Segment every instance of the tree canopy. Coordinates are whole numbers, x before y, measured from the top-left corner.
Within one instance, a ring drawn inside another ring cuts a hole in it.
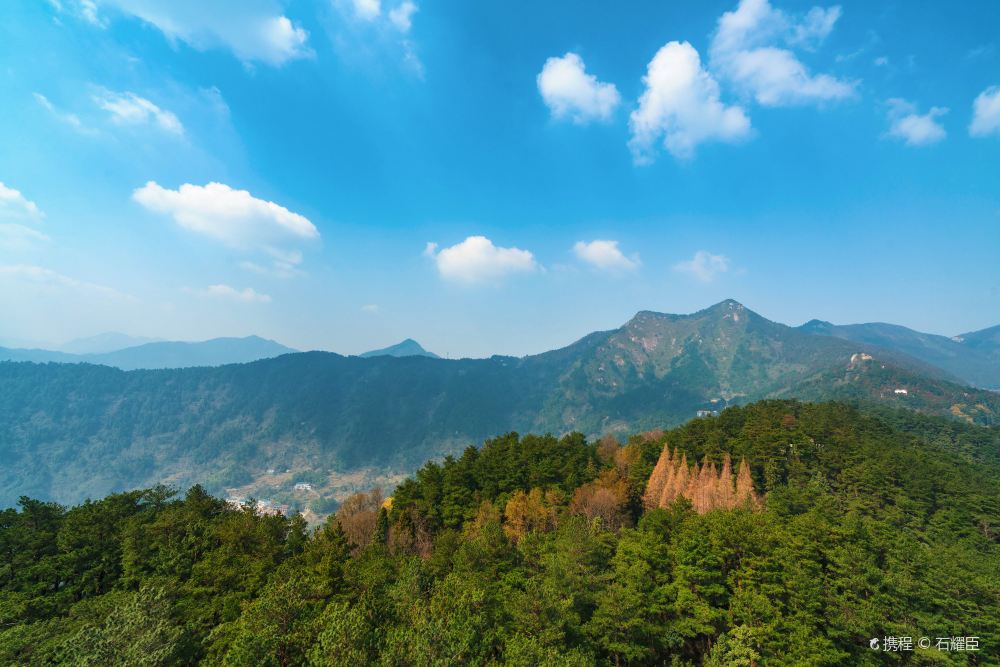
[[[996,462],[1000,432],[906,413],[866,414],[844,404],[768,401],[728,410],[672,430],[635,435],[627,441],[507,434],[420,469],[385,501],[377,490],[343,502],[339,512],[311,531],[299,516],[261,515],[251,505],[231,506],[195,486],[181,496],[164,487],[120,493],[69,508],[24,497],[18,507],[0,513],[0,663],[15,665],[452,665],[786,665],[997,664],[1000,657],[1000,477]],[[869,648],[871,637],[979,637],[979,652],[914,651],[908,655]],[[671,475],[686,458],[716,500],[679,493],[661,503]],[[732,503],[718,485],[728,474],[732,493],[752,493],[756,502]]]

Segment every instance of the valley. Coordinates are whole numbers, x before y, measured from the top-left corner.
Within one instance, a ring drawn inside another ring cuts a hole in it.
[[[23,493],[67,503],[164,481],[182,487],[198,482],[221,496],[229,492],[289,502],[296,509],[323,508],[355,488],[348,480],[362,474],[362,486],[385,483],[386,487],[426,459],[458,453],[470,444],[508,431],[562,434],[575,431],[594,437],[677,425],[700,413],[768,397],[867,402],[990,425],[1000,413],[1000,394],[971,387],[950,372],[901,351],[806,331],[770,321],[731,299],[691,315],[674,315],[642,311],[619,329],[593,333],[564,348],[522,358],[442,359],[423,355],[354,357],[322,352],[293,353],[243,364],[191,368],[127,371],[94,364],[0,363],[0,453],[8,463],[0,472],[0,503],[10,505]],[[301,476],[322,491],[322,499],[297,497],[290,488]],[[291,471],[280,483],[266,473],[269,469]]]

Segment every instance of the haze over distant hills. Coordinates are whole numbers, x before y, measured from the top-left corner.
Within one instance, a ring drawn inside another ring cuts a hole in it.
[[[274,341],[254,336],[239,338],[219,338],[198,342],[151,342],[106,352],[81,354],[35,349],[20,349],[0,348],[0,360],[17,361],[97,364],[115,367],[123,370],[181,368],[200,366],[218,366],[229,364],[250,362],[297,351]],[[122,340],[119,334],[111,334],[109,338],[99,337],[77,341],[79,348],[106,346],[112,340]]]
[[[219,338],[196,342],[164,341],[131,336],[114,331],[68,342],[56,350],[33,348],[0,348],[0,361],[26,361],[38,363],[86,363],[110,366],[125,370],[181,368],[251,362],[299,351],[274,341],[255,336],[236,338]],[[410,356],[439,357],[421,346],[417,341],[408,338],[396,344],[357,355],[364,358],[379,356],[405,357]]]
[[[434,358],[439,358],[437,355],[424,349],[418,342],[410,338],[407,338],[399,343],[380,349],[373,350],[357,355],[364,358],[379,356],[408,357],[406,356],[424,356]]]
[[[0,481],[0,506],[23,494],[69,502],[119,489],[167,481],[181,485],[197,481],[216,489],[252,483],[273,467],[318,475],[382,466],[409,472],[417,464],[511,430],[530,432],[626,433],[685,422],[697,413],[771,396],[863,400],[990,425],[1000,413],[1000,394],[965,386],[954,374],[902,352],[775,323],[730,300],[687,316],[642,311],[619,329],[593,333],[564,348],[532,356],[452,360],[420,356],[347,357],[326,352],[288,354],[241,365],[132,372],[94,365],[0,363]],[[982,336],[981,349],[990,349],[990,336]]]
[[[74,354],[99,354],[112,352],[153,342],[160,342],[162,339],[134,336],[118,332],[105,332],[96,335],[75,339],[59,346],[59,351]]]
[[[979,331],[951,337],[923,333],[898,325],[879,323],[837,325],[818,320],[810,320],[798,329],[813,334],[831,336],[900,352],[942,369],[973,385],[989,388],[1000,388],[1000,325]]]

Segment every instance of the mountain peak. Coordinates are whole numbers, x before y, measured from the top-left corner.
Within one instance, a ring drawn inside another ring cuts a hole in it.
[[[767,323],[771,322],[734,299],[726,299],[718,303],[694,314],[690,317],[712,322],[716,320],[744,326],[754,321]]]
[[[759,317],[756,313],[734,299],[726,299],[718,303],[697,312],[688,314],[671,314],[648,310],[641,310],[625,324],[625,329],[633,329],[649,323],[681,320],[702,319],[709,315],[740,322],[742,314]]]
[[[362,353],[358,356],[366,358],[380,356],[406,357],[413,356],[421,356],[434,358],[438,358],[438,355],[428,351],[412,338],[407,338],[402,341],[394,345]]]
[[[812,319],[798,327],[801,330],[810,333],[825,332],[833,329],[835,325],[830,322],[818,319]]]
[[[719,312],[724,314],[736,311],[743,311],[748,310],[743,304],[733,299],[729,298],[707,308],[702,312]]]

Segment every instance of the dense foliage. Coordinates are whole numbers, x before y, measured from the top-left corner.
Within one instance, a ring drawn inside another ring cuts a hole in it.
[[[902,408],[932,415],[948,415],[958,420],[985,426],[1000,425],[1000,393],[963,386],[941,379],[919,374],[896,366],[868,359],[860,362],[852,363],[846,368],[829,369],[791,387],[775,392],[774,397],[792,397],[802,400],[828,400],[832,398],[888,408]]]
[[[901,655],[868,649],[869,637],[978,636],[982,650],[975,654],[913,651],[909,664],[1000,664],[1000,432],[901,412],[868,417],[845,405],[768,401],[730,410],[673,430],[633,437],[624,447],[609,439],[589,444],[578,434],[562,438],[506,435],[443,462],[427,464],[384,504],[378,491],[351,499],[321,528],[310,532],[299,517],[259,516],[251,507],[233,508],[193,487],[180,499],[161,488],[118,494],[70,508],[23,498],[18,509],[0,513],[0,660],[1,664],[146,665],[196,664],[249,665],[437,665],[464,664],[555,665],[877,665],[899,663]],[[683,498],[667,507],[643,511],[643,488],[666,442],[691,460],[747,459],[765,509],[714,510],[698,515]]]

